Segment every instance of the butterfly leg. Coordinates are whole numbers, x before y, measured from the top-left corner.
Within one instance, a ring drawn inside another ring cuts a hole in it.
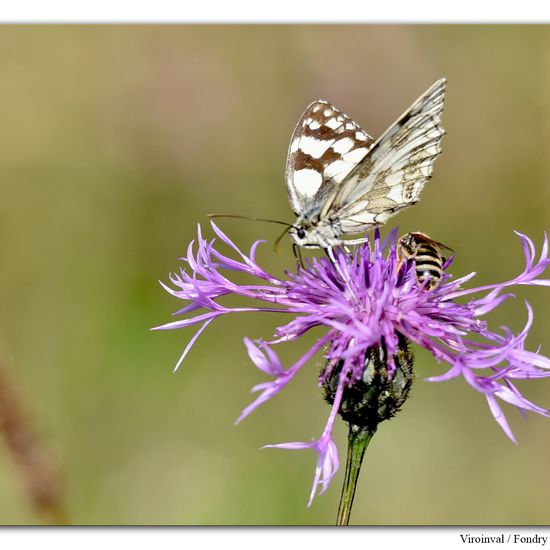
[[[296,260],[297,268],[301,268],[304,269],[303,257],[302,256],[300,247],[293,243],[293,252]]]
[[[342,270],[334,255],[333,249],[330,247],[322,248],[327,256],[340,276],[351,296],[355,296],[355,293],[351,287],[349,278],[349,274],[345,274]]]

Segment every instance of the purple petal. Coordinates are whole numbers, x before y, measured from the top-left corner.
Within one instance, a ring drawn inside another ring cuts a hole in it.
[[[207,327],[214,319],[213,318],[204,322],[202,326],[200,327],[192,338],[187,345],[183,353],[177,363],[173,371],[173,373],[177,371],[180,365],[192,347],[198,338]]]
[[[517,442],[503,412],[495,398],[491,394],[487,394],[486,397],[490,410],[493,416],[496,421],[501,427],[505,433],[511,441],[517,444]]]

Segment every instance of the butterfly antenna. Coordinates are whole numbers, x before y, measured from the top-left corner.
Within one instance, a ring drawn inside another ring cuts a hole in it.
[[[273,249],[277,254],[279,250],[279,246],[280,242],[283,238],[293,226],[293,225],[283,221],[263,218],[252,217],[230,214],[212,213],[207,215],[210,218],[230,218],[264,222],[273,223],[286,226],[284,231],[279,235],[274,244]]]
[[[215,213],[207,214],[208,218],[229,218],[242,219],[254,221],[260,221],[265,222],[274,223],[287,226],[287,228],[285,232],[292,227],[292,224],[278,220],[269,219],[253,217],[244,216],[240,215],[228,214]]]

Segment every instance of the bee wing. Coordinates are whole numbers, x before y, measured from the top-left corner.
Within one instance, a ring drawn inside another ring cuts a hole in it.
[[[333,193],[331,200],[327,200],[321,215],[340,218],[342,233],[357,233],[383,224],[398,211],[417,202],[424,185],[432,175],[434,159],[441,153],[441,139],[445,132],[441,126],[441,115],[443,107],[446,83],[446,79],[441,79],[425,92],[371,147],[366,155],[348,174],[343,182]]]
[[[334,190],[338,186],[365,155],[375,141],[345,114],[326,101],[319,99],[308,106],[301,117],[292,135],[288,153],[285,178],[290,205],[298,216],[315,205],[321,209]],[[348,156],[348,162],[343,161],[344,155]]]
[[[453,249],[443,243],[434,240],[426,234],[419,232],[414,232],[407,234],[413,236],[416,242],[422,242],[434,246],[443,251],[448,251],[446,252],[454,253]]]
[[[434,243],[438,248],[440,252],[442,260],[444,264],[452,255],[453,257],[455,253],[454,249],[453,249],[446,245],[440,242],[436,241],[434,241]]]

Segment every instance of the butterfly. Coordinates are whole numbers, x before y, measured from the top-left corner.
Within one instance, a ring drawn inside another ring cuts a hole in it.
[[[343,236],[363,233],[384,223],[397,212],[417,202],[424,185],[432,175],[434,161],[441,152],[441,140],[445,132],[441,125],[441,117],[445,95],[446,79],[440,79],[415,101],[379,139],[375,140],[345,114],[326,101],[318,100],[309,105],[301,117],[291,137],[286,167],[285,179],[290,204],[298,219],[288,230],[295,246],[330,249],[334,246],[364,242],[366,238],[344,240]]]

